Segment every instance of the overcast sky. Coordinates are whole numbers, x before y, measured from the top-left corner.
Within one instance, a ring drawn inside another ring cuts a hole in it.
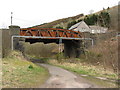
[[[90,12],[90,10],[94,10],[94,12],[98,11],[103,9],[104,6],[104,8],[111,7],[117,5],[118,5],[119,0],[0,0],[0,28],[6,28],[11,24],[10,20],[11,14],[12,11],[13,13],[13,25],[17,25],[21,27],[22,28],[24,28],[36,25],[41,25],[39,24],[50,22],[59,19],[68,17],[77,15],[82,13],[87,14],[91,13]]]

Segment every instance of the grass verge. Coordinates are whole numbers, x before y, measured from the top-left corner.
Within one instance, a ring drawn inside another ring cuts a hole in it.
[[[88,64],[79,62],[79,61],[75,63],[67,62],[67,58],[66,61],[64,61],[60,63],[58,62],[60,61],[54,60],[49,60],[49,64],[55,65],[68,70],[76,73],[79,74],[87,75],[97,77],[102,77],[110,79],[114,79],[117,80],[118,79],[118,75],[115,73],[109,70],[105,70],[105,69],[101,67],[103,66],[95,66]]]
[[[64,61],[60,60],[63,62],[60,62],[56,60],[49,60],[49,61],[48,63],[52,65],[58,66],[69,71],[76,73],[76,75],[80,76],[95,84],[96,85],[101,86],[99,87],[110,88],[118,88],[119,85],[117,84],[118,76],[117,74],[109,70],[107,70],[103,68],[100,66],[95,66],[81,62],[77,62],[76,60],[76,63],[70,62],[67,61],[67,58],[66,61],[63,60]]]
[[[2,87],[5,88],[34,88],[38,87],[37,88],[46,81],[47,78],[48,80],[49,73],[48,75],[48,71],[42,67],[36,65],[31,62],[30,62],[26,60],[21,56],[19,52],[14,51],[14,52],[11,53],[8,57],[4,58],[2,64],[3,62],[3,67],[2,67],[3,69],[2,70],[3,74],[2,79],[3,77],[2,83]]]

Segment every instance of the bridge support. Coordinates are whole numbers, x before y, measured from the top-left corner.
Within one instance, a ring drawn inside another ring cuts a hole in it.
[[[65,57],[72,58],[78,58],[83,51],[82,48],[82,41],[80,40],[73,40],[71,41],[66,41],[64,44],[64,53]]]
[[[19,39],[18,38],[14,38],[11,36],[15,36],[13,35],[18,36],[19,36],[20,31],[20,27],[18,26],[9,26],[11,39],[11,49],[14,50],[14,49],[19,50]]]
[[[9,26],[9,29],[1,29],[0,32],[0,39],[1,43],[0,50],[1,51],[0,54],[2,55],[0,55],[2,58],[6,57],[9,53],[10,50],[11,52],[12,44],[12,36],[15,35],[19,35],[20,29],[20,27],[18,26]],[[14,44],[13,42],[14,46],[12,47],[16,47],[14,49],[17,47],[19,46],[17,46],[19,41],[17,40],[19,39],[14,39]]]

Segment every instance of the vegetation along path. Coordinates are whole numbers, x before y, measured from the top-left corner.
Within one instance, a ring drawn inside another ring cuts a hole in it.
[[[80,77],[78,77],[72,73],[68,71],[58,67],[49,65],[47,64],[39,64],[39,65],[44,67],[48,69],[50,74],[51,74],[51,77],[47,80],[45,84],[40,87],[45,88],[96,88],[99,86],[97,86],[93,84],[92,84],[84,79]]]

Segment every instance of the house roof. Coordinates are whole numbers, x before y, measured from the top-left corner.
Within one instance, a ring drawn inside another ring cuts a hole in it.
[[[78,30],[81,28],[82,30],[83,28],[86,29],[90,29],[88,25],[83,21],[80,22],[70,27],[69,30],[77,29],[75,30],[79,29]]]
[[[70,27],[69,30],[71,30],[76,28],[82,23],[80,22]]]

